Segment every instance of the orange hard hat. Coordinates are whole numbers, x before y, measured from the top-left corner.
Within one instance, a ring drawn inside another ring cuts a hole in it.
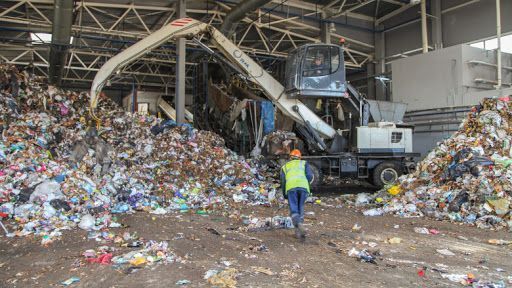
[[[293,157],[301,157],[301,151],[298,149],[294,149],[290,152],[290,156]]]

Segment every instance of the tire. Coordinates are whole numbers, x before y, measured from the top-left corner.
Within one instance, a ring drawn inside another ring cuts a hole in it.
[[[319,169],[316,165],[310,164],[309,165],[311,170],[314,178],[312,183],[310,183],[311,188],[313,189],[318,187],[322,185],[323,183],[323,174],[320,168]]]
[[[383,162],[375,167],[372,177],[372,184],[378,187],[378,188],[382,188],[386,185],[394,183],[402,173],[396,164],[392,162]]]

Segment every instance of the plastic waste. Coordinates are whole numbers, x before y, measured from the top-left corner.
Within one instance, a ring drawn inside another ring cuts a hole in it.
[[[107,254],[103,254],[95,258],[86,258],[87,262],[92,263],[96,263],[104,265],[108,265],[112,263],[111,262],[113,255],[112,253],[105,253]]]
[[[511,228],[509,216],[512,199],[512,170],[508,168],[511,162],[512,134],[507,127],[512,127],[512,118],[508,116],[512,111],[512,103],[505,99],[487,98],[469,112],[457,131],[449,138],[441,142],[419,163],[413,173],[400,176],[396,183],[388,189],[383,190],[378,194],[383,201],[375,201],[378,207],[364,211],[363,215],[372,216],[380,215],[384,213],[391,213],[404,217],[421,217],[425,216],[440,220],[447,220],[472,224],[483,229],[498,229]],[[401,191],[394,197],[385,197],[391,193],[392,188]],[[434,230],[428,234],[437,234]]]
[[[111,213],[132,213],[141,211],[161,214],[172,210],[193,211],[231,210],[238,200],[245,205],[269,205],[277,200],[275,196],[279,185],[274,177],[278,174],[267,164],[254,159],[245,159],[225,147],[224,140],[218,135],[208,131],[199,131],[188,125],[181,125],[152,116],[126,112],[107,97],[100,99],[96,111],[102,125],[97,129],[87,124],[89,95],[85,92],[67,91],[56,88],[47,89],[36,79],[30,79],[24,74],[12,73],[12,66],[0,63],[0,75],[19,75],[16,80],[4,82],[0,85],[19,84],[20,99],[9,93],[10,87],[4,86],[0,93],[0,113],[2,120],[2,139],[0,143],[0,192],[1,209],[14,215],[13,227],[17,236],[34,235],[44,238],[44,243],[49,244],[54,238],[52,232],[77,226],[82,229],[98,231],[110,227],[119,227],[119,223],[112,220]],[[13,203],[15,209],[4,203]]]
[[[60,199],[54,199],[50,201],[50,205],[57,210],[62,210],[67,211],[71,210],[71,208],[69,204],[64,200]]]
[[[54,216],[58,212],[52,206],[50,203],[47,202],[43,204],[43,216],[45,219],[49,219]]]
[[[377,258],[365,250],[362,250],[360,251],[355,248],[351,248],[348,253],[348,256],[360,259],[362,261],[360,262],[365,262],[374,264],[376,265],[377,264],[376,259]]]
[[[179,280],[174,284],[179,286],[191,284],[191,281],[190,280],[182,279],[183,280]]]
[[[363,215],[368,216],[382,216],[384,213],[383,209],[377,208],[372,208],[374,209],[365,210],[363,213]]]
[[[500,245],[512,245],[512,241],[508,240],[498,239],[489,239],[488,242],[489,244]]]
[[[393,195],[394,196],[398,195],[401,191],[401,190],[400,186],[396,185],[391,186],[388,190],[387,190],[389,194]]]
[[[442,255],[447,256],[456,256],[454,255],[456,254],[451,251],[447,249],[436,249],[437,252]]]
[[[359,193],[357,196],[355,204],[357,206],[362,206],[368,204],[372,199],[372,197],[367,193]]]
[[[430,234],[429,229],[424,227],[415,227],[414,230],[415,233],[424,234]]]
[[[92,230],[95,226],[96,218],[93,216],[89,214],[83,215],[78,225],[78,227],[84,230],[88,230],[86,231]]]
[[[61,282],[62,285],[67,286],[71,285],[72,284],[80,281],[80,278],[78,277],[72,277],[66,280]]]
[[[32,194],[30,195],[29,202],[33,203],[36,202],[42,203],[56,199],[64,197],[60,190],[60,186],[57,182],[53,181],[45,181],[37,186]]]
[[[386,240],[386,242],[390,244],[400,244],[402,241],[402,239],[398,237],[393,237]]]

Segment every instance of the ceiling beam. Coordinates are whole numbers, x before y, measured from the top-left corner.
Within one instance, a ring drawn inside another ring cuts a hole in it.
[[[379,18],[375,21],[375,25],[378,25],[387,20],[401,13],[418,4],[419,3],[415,3],[411,2],[411,3],[404,5],[401,7]]]
[[[312,3],[301,1],[291,0],[287,1],[283,4],[283,0],[272,0],[272,3],[278,4],[282,4],[283,6],[287,6],[301,9],[309,11],[315,11],[319,13],[323,11],[329,14],[333,14],[337,12],[332,8],[321,5],[316,5]],[[373,22],[373,18],[369,16],[357,13],[347,12],[346,16],[351,18]]]
[[[347,15],[348,17],[348,13],[352,13],[352,11],[354,11],[371,3],[375,1],[376,0],[367,0],[363,2],[350,8],[344,11],[343,11],[333,14],[329,17],[327,18],[335,18],[340,16]],[[366,17],[368,17],[372,19],[371,21],[373,21],[373,18],[368,16]],[[365,16],[367,15],[363,15]]]

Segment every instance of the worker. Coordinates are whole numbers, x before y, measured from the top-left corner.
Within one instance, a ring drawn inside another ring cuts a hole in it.
[[[288,199],[290,214],[295,230],[295,237],[304,241],[306,236],[303,225],[304,219],[304,205],[307,198],[311,194],[310,189],[310,184],[314,179],[312,171],[307,162],[301,159],[301,153],[299,149],[295,149],[290,152],[291,160],[281,167],[281,185],[283,194],[285,199]]]
[[[324,61],[323,57],[319,56],[318,56],[316,57],[315,57],[314,61],[311,65],[312,70],[314,70],[314,75],[318,76],[324,74],[325,74],[327,68],[324,62]]]

